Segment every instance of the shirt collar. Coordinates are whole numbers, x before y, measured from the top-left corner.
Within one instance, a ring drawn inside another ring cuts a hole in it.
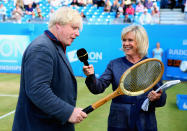
[[[66,53],[66,49],[63,43],[60,42],[49,30],[45,30],[44,32],[47,36],[48,38],[52,40],[55,44],[60,45],[61,45],[64,52],[65,53]]]

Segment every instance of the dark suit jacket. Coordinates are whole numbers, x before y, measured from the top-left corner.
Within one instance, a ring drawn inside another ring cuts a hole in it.
[[[21,81],[20,93],[17,105],[13,126],[12,130],[15,131],[74,131],[74,125],[67,122],[69,118],[72,113],[75,106],[77,95],[77,83],[73,73],[69,62],[63,51],[61,46],[53,43],[44,33],[31,43],[26,50],[23,56],[22,62]]]

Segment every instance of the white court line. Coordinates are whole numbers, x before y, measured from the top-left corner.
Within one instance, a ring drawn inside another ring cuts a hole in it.
[[[15,110],[12,111],[2,116],[0,116],[0,120],[1,119],[14,113],[15,113]]]
[[[0,96],[5,96],[14,97],[18,97],[18,95],[14,95],[4,94],[0,94]]]
[[[15,113],[15,110],[12,111],[2,116],[0,116],[0,120],[1,119],[14,113]],[[14,97],[18,97],[18,95],[14,95],[4,94],[0,94],[0,96],[5,96]]]

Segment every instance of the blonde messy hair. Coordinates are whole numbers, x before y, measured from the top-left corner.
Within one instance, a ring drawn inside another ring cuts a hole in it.
[[[79,24],[79,29],[82,30],[83,25],[82,18],[78,11],[73,9],[69,7],[62,7],[60,8],[54,12],[54,13],[50,18],[48,26],[48,28],[51,28],[52,27],[56,24],[64,25],[69,24]]]
[[[122,30],[121,36],[121,40],[123,40],[127,34],[127,33],[131,32],[134,33],[136,42],[137,44],[138,52],[140,55],[142,59],[145,55],[147,55],[148,50],[149,46],[148,36],[146,30],[144,29],[145,28],[139,25],[131,25],[127,27]]]

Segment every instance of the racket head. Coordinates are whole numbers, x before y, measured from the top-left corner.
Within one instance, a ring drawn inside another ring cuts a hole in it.
[[[160,60],[153,58],[149,58],[139,62],[128,69],[123,73],[120,79],[119,87],[117,88],[120,88],[123,94],[124,93],[126,95],[133,96],[137,96],[142,94],[153,88],[161,79],[164,72],[164,65]]]

